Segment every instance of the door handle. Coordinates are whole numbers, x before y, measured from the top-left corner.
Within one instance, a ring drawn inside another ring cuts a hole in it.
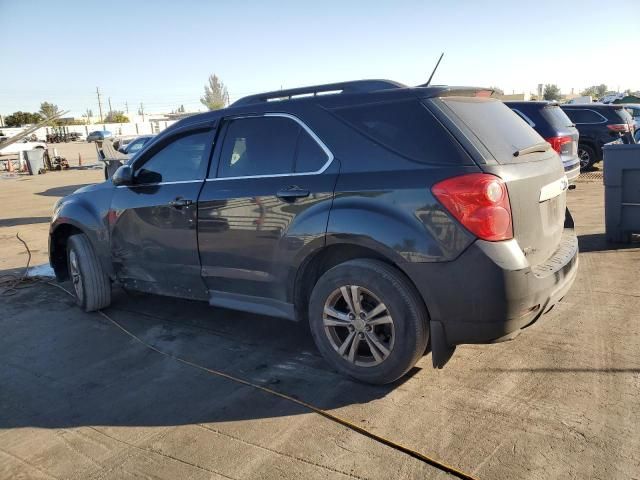
[[[310,192],[301,188],[297,186],[293,186],[283,189],[279,190],[276,195],[279,198],[286,201],[294,201],[295,199],[308,197],[310,194]]]
[[[193,202],[192,200],[181,198],[183,197],[177,197],[177,198],[170,202],[169,203],[170,206],[176,208],[180,208],[191,205]]]

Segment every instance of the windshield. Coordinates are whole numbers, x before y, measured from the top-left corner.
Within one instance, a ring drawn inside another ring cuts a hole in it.
[[[146,142],[147,139],[141,138],[142,139],[137,139],[133,141],[128,145],[127,152],[129,154],[133,154],[137,152],[143,147]]]

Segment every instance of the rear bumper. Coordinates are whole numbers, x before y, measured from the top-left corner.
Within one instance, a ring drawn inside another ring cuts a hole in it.
[[[570,184],[574,184],[580,173],[580,163],[578,159],[574,164],[570,164],[566,163],[564,165],[565,174]]]
[[[459,344],[472,343],[493,343],[514,338],[525,328],[533,324],[565,296],[575,280],[578,266],[578,242],[573,228],[565,228],[560,246],[545,264],[531,268],[515,240],[497,243],[477,241],[455,261],[435,264],[414,264],[407,266],[406,272],[416,285],[428,307],[433,331],[438,332],[431,342],[444,342],[440,347],[452,347]]]

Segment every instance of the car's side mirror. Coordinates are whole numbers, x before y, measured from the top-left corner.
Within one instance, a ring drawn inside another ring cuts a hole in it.
[[[117,186],[126,185],[133,185],[133,168],[129,165],[126,164],[119,167],[113,175],[112,180],[113,185]]]

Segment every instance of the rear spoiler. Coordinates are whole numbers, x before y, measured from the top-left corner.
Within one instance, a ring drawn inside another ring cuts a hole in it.
[[[422,98],[432,98],[456,96],[473,97],[491,97],[494,92],[493,89],[478,87],[432,86],[428,87],[429,93]],[[416,89],[425,88],[423,87],[416,87]]]

